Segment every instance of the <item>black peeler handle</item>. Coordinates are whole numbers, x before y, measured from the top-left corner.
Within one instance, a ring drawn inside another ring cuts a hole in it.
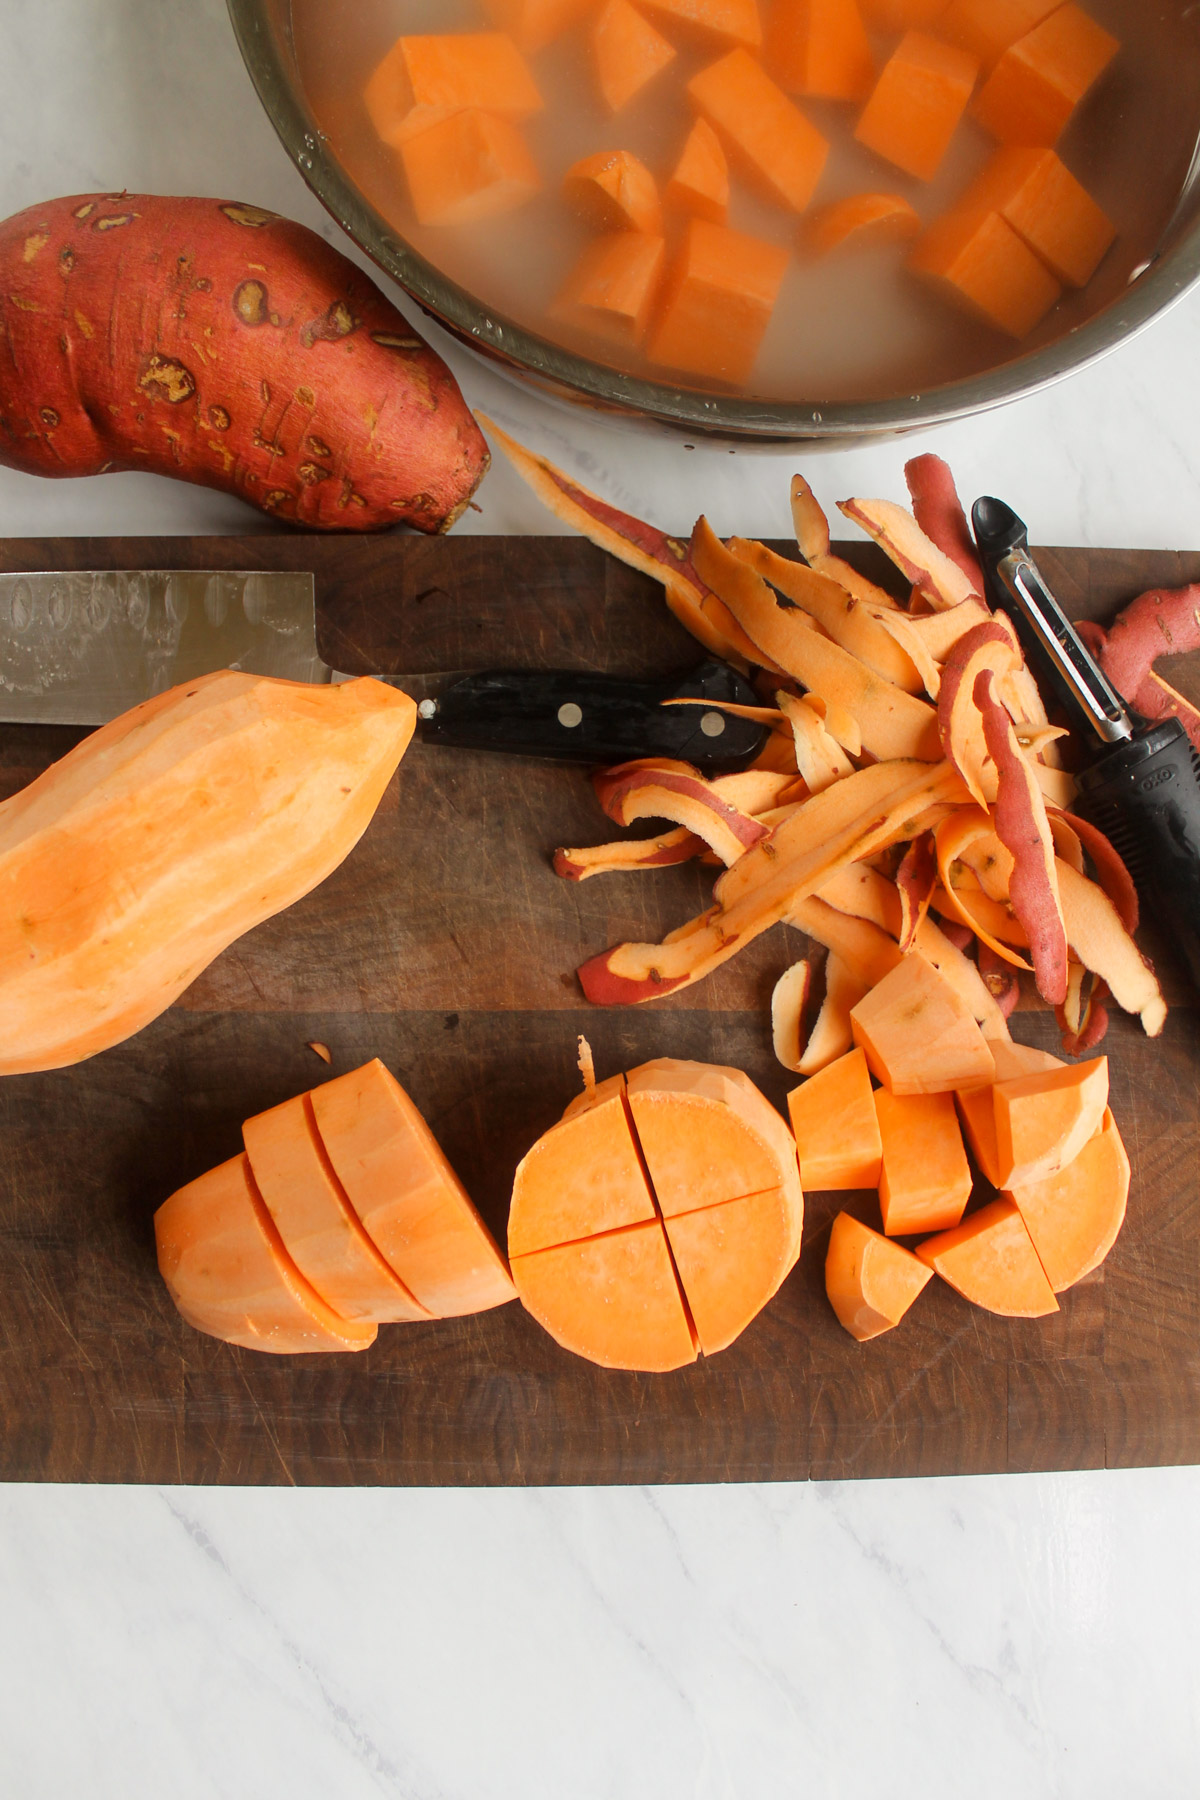
[[[730,666],[714,658],[682,678],[648,681],[585,672],[487,671],[462,679],[419,707],[421,734],[426,742],[587,764],[616,763],[652,755],[681,759],[706,772],[732,772],[747,767],[765,746],[770,727],[721,712],[716,703],[762,706],[751,685]],[[668,705],[673,698],[707,701],[709,705]]]
[[[1080,810],[1110,838],[1127,863],[1147,910],[1160,914],[1186,963],[1194,983],[1200,988],[1200,761],[1178,719],[1170,719],[1140,728],[1132,740],[1109,751],[1077,777]]]

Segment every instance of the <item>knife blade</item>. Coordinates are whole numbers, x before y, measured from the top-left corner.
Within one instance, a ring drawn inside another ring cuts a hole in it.
[[[311,572],[153,570],[147,571],[19,572],[0,576],[0,721],[97,726],[170,687],[221,667],[307,683],[346,680],[322,658],[318,646],[314,580]],[[429,743],[592,764],[656,755],[687,760],[704,771],[737,770],[752,762],[770,735],[767,725],[723,712],[724,705],[756,706],[760,697],[738,672],[715,658],[677,679],[647,681],[583,671],[486,671],[458,680],[420,703],[419,730]]]
[[[972,523],[990,601],[1010,615],[1033,670],[1056,695],[1083,751],[1083,765],[1076,773],[1079,810],[1107,836],[1124,859],[1147,911],[1163,915],[1196,983],[1200,987],[1200,760],[1178,719],[1151,722],[1139,715],[1111,685],[1066,617],[1029,551],[1027,528],[1011,507],[993,497],[981,497],[972,508]]]

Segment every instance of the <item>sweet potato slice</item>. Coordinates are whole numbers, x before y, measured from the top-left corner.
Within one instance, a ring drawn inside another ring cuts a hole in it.
[[[916,522],[929,539],[958,566],[973,585],[976,594],[983,593],[983,579],[972,535],[949,467],[943,459],[930,452],[911,459],[905,464],[905,476]]]
[[[730,185],[727,159],[716,132],[705,119],[698,118],[694,121],[678,160],[664,190],[664,201],[667,206],[719,225],[725,225],[729,205]]]
[[[876,1188],[880,1180],[882,1149],[878,1121],[865,1054],[857,1046],[788,1093],[788,1105],[799,1158],[802,1185],[806,1191]]]
[[[1106,1108],[1101,1126],[1066,1168],[1040,1182],[1014,1187],[1007,1196],[1017,1205],[1053,1291],[1060,1294],[1100,1265],[1111,1249],[1124,1222],[1130,1179],[1130,1164],[1111,1111]]]
[[[907,240],[916,236],[922,227],[920,217],[907,199],[892,193],[866,192],[852,195],[818,209],[810,216],[805,238],[808,247],[816,256],[826,256],[848,245],[857,248]]]
[[[398,149],[407,139],[465,109],[478,108],[518,123],[543,109],[543,99],[525,60],[509,35],[499,32],[410,35],[400,36],[373,73],[363,93],[368,113],[381,140]]]
[[[998,1187],[1009,1189],[1043,1181],[1068,1166],[1100,1127],[1109,1098],[1108,1058],[1102,1057],[997,1083],[993,1090],[997,1145]]]
[[[654,1221],[513,1257],[513,1275],[522,1304],[561,1346],[603,1367],[662,1373],[695,1362],[698,1346],[685,1310],[661,1223]]]
[[[963,210],[997,211],[1063,285],[1085,287],[1115,239],[1115,226],[1052,149],[1009,144],[1000,148],[960,201]]]
[[[611,113],[617,113],[629,104],[676,56],[675,49],[628,0],[607,0],[591,27],[590,37],[593,66],[601,98]]]
[[[620,345],[632,346],[641,342],[647,331],[661,283],[666,253],[664,238],[623,230],[606,234],[587,246],[551,304],[551,314],[562,322]]]
[[[965,50],[915,29],[909,30],[883,70],[854,131],[856,140],[916,178],[929,181],[937,173],[971,96],[979,69],[978,60]]]
[[[664,1217],[698,1210],[774,1188],[787,1195],[796,1214],[797,1243],[802,1215],[802,1194],[794,1139],[780,1115],[741,1070],[662,1057],[628,1073],[628,1106],[656,1202]]]
[[[764,196],[790,211],[802,213],[807,207],[823,171],[829,151],[828,141],[763,69],[762,65],[744,48],[738,48],[695,75],[688,84],[687,94],[696,111],[714,127],[733,161]]]
[[[646,349],[649,360],[664,367],[695,373],[733,386],[748,380],[786,271],[788,255],[782,247],[694,216],[668,274],[660,312]]]
[[[794,1202],[788,1190],[777,1189],[734,1199],[699,1210],[668,1216],[663,1220],[674,1262],[702,1353],[711,1355],[729,1346],[765,1307],[796,1263],[800,1245]]]
[[[461,226],[506,213],[526,203],[542,186],[539,171],[518,126],[508,119],[476,108],[459,111],[404,141],[399,148],[414,211],[421,225]]]
[[[692,565],[688,544],[603,502],[599,497],[574,482],[547,460],[530,452],[483,414],[480,421],[506,454],[526,482],[556,516],[613,556],[659,581],[664,587],[667,605],[689,632],[708,649],[742,667],[762,660],[762,653],[751,643],[722,602],[703,584]]]
[[[655,1218],[656,1212],[630,1126],[622,1076],[596,1089],[590,1098],[540,1137],[519,1164],[515,1176],[508,1225],[508,1248],[511,1257],[594,1236]]]
[[[976,120],[1002,142],[1051,146],[1057,141],[1075,109],[1118,51],[1119,41],[1071,0],[1057,7],[1001,55],[977,97],[973,109]]]
[[[1015,1202],[1001,1198],[977,1212],[959,1226],[917,1245],[916,1255],[973,1304],[1002,1316],[1038,1318],[1060,1310]]]
[[[511,1300],[515,1293],[503,1258],[417,1107],[377,1058],[363,1066],[312,1091],[315,1121],[335,1173],[369,1236],[409,1291],[435,1317],[448,1317],[485,1310]]]
[[[568,169],[563,181],[563,195],[568,205],[594,227],[603,232],[633,232],[656,236],[662,233],[662,208],[654,176],[644,162],[628,151],[597,152],[579,160]]]
[[[831,99],[860,100],[870,92],[875,76],[875,61],[856,0],[774,0],[770,16],[764,58],[768,70],[785,90],[798,94]]]
[[[1028,335],[1062,296],[1061,285],[999,212],[954,208],[932,224],[917,242],[910,256],[908,268],[929,280],[951,303],[1018,341]]]
[[[310,1096],[304,1094],[244,1122],[243,1139],[256,1187],[300,1273],[341,1318],[382,1322],[427,1319],[429,1315],[403,1285],[367,1235],[335,1175],[317,1131]]]
[[[854,1041],[863,1048],[872,1071],[895,1095],[940,1094],[975,1085],[988,1085],[994,1078],[994,1059],[977,1021],[961,997],[916,950],[905,957],[851,1012]]]
[[[184,1319],[196,1329],[242,1347],[284,1354],[365,1349],[374,1341],[378,1329],[374,1321],[341,1319],[300,1274],[254,1184],[248,1158],[242,1154],[176,1191],[158,1208],[154,1219],[159,1269],[174,1302]]]
[[[962,1215],[971,1191],[972,1182],[952,1095],[943,1093],[900,1096],[880,1088],[873,1095],[881,1138],[880,1202],[885,1235],[902,1236],[956,1226]]]
[[[883,500],[852,498],[837,504],[843,515],[859,526],[884,550],[888,557],[936,611],[946,610],[979,598],[971,580],[955,562],[932,542],[910,514],[894,503]]]
[[[922,1264],[913,1254],[842,1211],[834,1218],[825,1264],[826,1293],[840,1323],[858,1342],[866,1342],[897,1326],[932,1276],[932,1269]]]

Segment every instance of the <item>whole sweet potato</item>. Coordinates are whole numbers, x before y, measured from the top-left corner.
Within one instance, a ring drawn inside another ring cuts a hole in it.
[[[0,461],[24,471],[56,477],[141,468],[232,492],[274,516],[311,528],[374,530],[404,521],[426,532],[445,531],[462,512],[488,465],[487,446],[448,369],[365,275],[311,230],[254,206],[219,200],[107,194],[64,198],[25,210],[0,226]]]

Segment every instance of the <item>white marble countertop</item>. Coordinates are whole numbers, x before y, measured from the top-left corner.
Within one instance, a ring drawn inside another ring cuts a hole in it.
[[[997,1797],[1171,1800],[1198,1791],[1200,1707],[1193,1646],[1200,1603],[1200,1471],[1166,1471],[743,1489],[372,1492],[0,1488],[0,1784],[23,1800],[150,1800],[396,1796],[411,1800],[717,1800]],[[258,110],[219,0],[11,0],[0,23],[0,216],[54,194],[122,188],[249,198],[335,234]],[[818,494],[903,493],[903,456],[933,446],[951,461],[965,491],[998,490],[1025,511],[1042,543],[1190,547],[1200,546],[1200,296],[1103,364],[1042,397],[916,440],[803,460]],[[681,531],[704,509],[720,531],[786,534],[790,456],[662,447],[552,408],[451,350],[467,396],[603,494]],[[257,516],[215,494],[138,475],[47,483],[0,470],[2,534],[248,531]],[[540,533],[557,527],[501,461],[483,488],[471,531]]]

